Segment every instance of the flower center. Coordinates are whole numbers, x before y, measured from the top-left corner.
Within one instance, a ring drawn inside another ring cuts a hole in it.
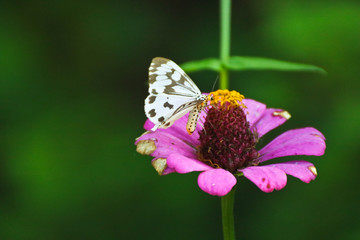
[[[255,148],[255,146],[258,140],[256,132],[251,130],[249,123],[246,119],[246,115],[244,111],[246,107],[242,102],[244,96],[235,91],[222,90],[218,90],[209,94],[209,101],[208,112],[205,120],[204,127],[200,132],[200,146],[198,150],[199,158],[204,162],[214,167],[222,168],[234,173],[239,169],[259,164],[258,163],[257,159],[259,155]]]

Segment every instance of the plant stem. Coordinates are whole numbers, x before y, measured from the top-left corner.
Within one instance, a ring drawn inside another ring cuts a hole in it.
[[[222,68],[220,71],[220,89],[228,89],[229,81],[228,75],[228,71],[225,65],[228,61],[230,57],[230,39],[231,17],[231,0],[220,0],[220,58],[222,66]]]
[[[235,189],[232,189],[229,193],[221,198],[222,215],[222,219],[223,231],[224,240],[235,240],[234,219],[233,208],[234,210],[234,203]]]
[[[220,71],[220,89],[228,89],[229,85],[229,77],[228,70],[226,65],[229,60],[230,56],[230,44],[231,22],[231,0],[220,0],[220,59],[222,67]],[[234,219],[233,208],[234,210],[234,203],[235,189],[232,189],[229,193],[221,198],[222,218],[223,232],[224,240],[235,240]]]

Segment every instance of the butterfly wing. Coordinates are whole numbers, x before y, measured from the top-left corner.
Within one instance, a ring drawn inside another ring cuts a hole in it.
[[[195,84],[185,72],[176,64],[172,61],[165,58],[157,57],[153,59],[151,64],[149,68],[149,94],[159,94],[176,95],[192,97],[197,96],[202,94]]]
[[[155,125],[152,130],[156,130],[158,128],[166,128],[172,125],[174,121],[185,115],[188,112],[198,105],[202,95],[199,89],[190,78],[179,66],[169,59],[158,57],[153,59],[149,69],[149,95],[145,101],[145,114]]]
[[[167,128],[171,126],[176,120],[180,118],[193,109],[198,105],[198,101],[194,100],[187,101],[184,103],[183,97],[175,96],[170,97],[162,95],[150,95],[146,98],[145,102],[145,110],[147,117],[156,125],[152,129],[153,132],[158,128]],[[146,102],[151,102],[154,101],[152,104],[146,104]]]

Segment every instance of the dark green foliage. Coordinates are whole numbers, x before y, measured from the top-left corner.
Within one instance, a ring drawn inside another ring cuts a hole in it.
[[[220,199],[206,194],[197,187],[197,174],[158,176],[150,164],[151,158],[135,152],[134,140],[141,134],[144,121],[143,103],[147,93],[147,70],[152,58],[158,56],[169,58],[178,63],[219,56],[218,1],[57,1],[21,0],[0,2],[0,239],[8,240],[120,239],[221,239]],[[312,126],[322,131],[327,138],[327,150],[323,157],[299,157],[294,159],[313,161],[318,171],[318,178],[308,185],[289,176],[287,186],[279,192],[264,194],[253,184],[243,178],[239,179],[235,199],[235,222],[238,239],[360,239],[358,178],[359,174],[360,110],[359,86],[360,66],[360,35],[359,26],[360,6],[357,1],[291,1],[281,0],[276,1],[234,1],[233,6],[231,54],[242,56],[256,56],[319,65],[329,73],[325,76],[311,73],[263,71],[234,71],[230,73],[230,87],[248,97],[264,102],[271,107],[287,109],[293,116],[287,123],[267,135],[259,144],[265,145],[273,137],[288,129]],[[203,92],[209,92],[217,76],[217,72],[197,72],[189,75]],[[209,65],[204,64],[202,69],[209,69]]]

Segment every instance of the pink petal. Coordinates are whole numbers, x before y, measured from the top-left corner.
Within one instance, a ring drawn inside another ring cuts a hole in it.
[[[145,121],[144,128],[145,130],[149,131],[153,128],[155,124],[153,123],[148,119]]]
[[[244,110],[247,115],[247,119],[250,124],[250,126],[253,126],[263,114],[264,113],[266,109],[266,105],[264,104],[251,99],[245,99],[241,102],[243,102],[247,108],[245,109]]]
[[[168,128],[159,128],[154,132],[165,132],[174,136],[180,139],[185,140],[195,146],[199,145],[199,135],[198,130],[199,132],[202,128],[201,124],[197,124],[196,130],[191,135],[187,133],[186,127],[188,119],[189,114],[187,114],[175,121],[173,125]],[[148,131],[150,131],[154,125],[149,119],[147,119],[144,125],[144,129]],[[201,118],[205,115],[203,111],[200,118]]]
[[[189,158],[184,156],[180,154],[171,154],[167,159],[167,166],[170,168],[174,169],[176,172],[181,173],[186,173],[196,171],[204,171],[213,169],[213,168],[200,161],[195,158]]]
[[[298,161],[292,161],[283,163],[267,165],[267,166],[272,167],[274,167],[280,169],[285,172],[285,173],[293,176],[294,177],[298,178],[302,181],[308,183],[316,178],[317,174],[316,169],[312,163],[305,161],[300,160]]]
[[[322,133],[315,129],[316,128],[308,127],[307,128],[295,129],[287,131],[277,137],[263,148],[259,152],[261,156],[259,157],[259,161],[262,162],[275,158],[280,157],[294,155],[313,155],[318,156],[323,155],[326,147],[325,142],[325,138]]]
[[[167,156],[173,153],[177,153],[185,156],[192,157],[196,157],[196,152],[195,148],[190,145],[186,142],[170,134],[163,130],[163,131],[148,132],[138,138],[135,143],[137,146],[137,148],[143,144],[154,145],[149,153],[145,151],[142,154],[150,155],[159,158],[167,158]]]
[[[286,111],[279,109],[275,109],[269,108],[271,109],[266,109],[266,110],[259,120],[255,123],[254,127],[255,127],[258,134],[259,139],[260,138],[268,132],[277,127],[281,125],[291,117],[289,113]]]
[[[267,192],[272,192],[275,188],[275,190],[279,190],[286,186],[287,180],[287,178],[285,172],[279,169],[274,167],[262,166],[252,166],[254,167],[249,167],[241,170],[245,177],[247,178],[260,188],[262,191]]]
[[[219,168],[220,169],[214,169],[203,172],[199,175],[198,180],[198,184],[199,186],[203,191],[216,196],[223,196],[229,193],[237,181],[233,174],[223,169]]]

